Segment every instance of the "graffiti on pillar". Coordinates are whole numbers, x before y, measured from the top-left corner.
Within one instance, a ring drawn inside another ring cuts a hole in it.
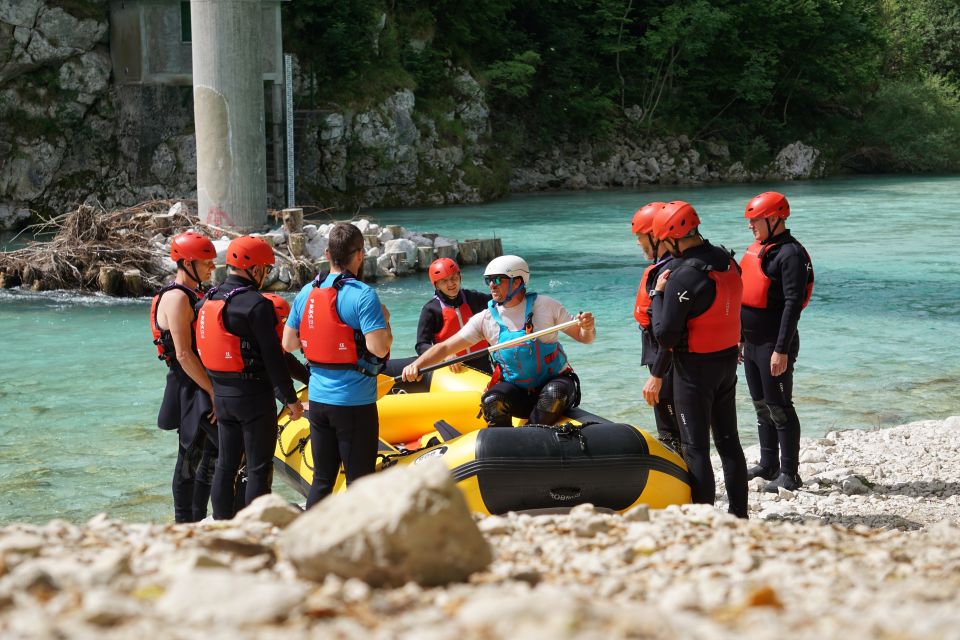
[[[235,225],[232,219],[218,204],[214,204],[208,209],[207,223],[219,227],[234,227]]]

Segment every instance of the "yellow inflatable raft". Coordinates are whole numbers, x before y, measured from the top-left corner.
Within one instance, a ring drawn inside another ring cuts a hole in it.
[[[686,467],[681,457],[646,432],[631,425],[611,422],[578,408],[571,410],[558,426],[523,425],[512,429],[488,429],[479,415],[480,397],[490,377],[472,369],[456,374],[445,368],[426,375],[419,383],[400,383],[378,402],[381,441],[378,471],[395,465],[416,464],[426,459],[439,458],[446,462],[473,512],[496,515],[510,511],[574,506],[585,503],[621,511],[641,503],[656,508],[691,502]],[[278,418],[279,433],[274,463],[277,474],[305,496],[314,477],[307,418],[291,422],[285,409]],[[344,490],[344,476],[341,472],[335,491]],[[307,389],[302,389],[301,400],[306,400]]]

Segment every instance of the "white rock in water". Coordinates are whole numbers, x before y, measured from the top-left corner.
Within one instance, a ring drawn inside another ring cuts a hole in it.
[[[406,264],[411,267],[416,264],[417,250],[417,245],[409,239],[396,239],[385,242],[383,246],[383,256],[396,253],[404,253],[406,256]]]
[[[372,585],[402,585],[411,580],[428,586],[466,580],[473,572],[485,569],[492,560],[491,549],[468,511],[465,500],[442,460],[428,460],[425,464],[397,467],[359,479],[345,493],[331,495],[306,512],[280,535],[277,546],[282,556],[292,564],[301,577],[321,582],[327,574],[359,578]]]
[[[305,247],[305,251],[308,257],[313,260],[318,261],[324,258],[327,249],[329,245],[329,241],[327,237],[317,233],[313,238],[309,238]]]
[[[411,241],[418,247],[434,247],[434,241],[419,234],[414,233],[410,235],[407,239]]]
[[[455,240],[441,236],[437,236],[433,243],[434,248],[453,246],[456,247],[459,243]]]
[[[381,244],[383,244],[389,241],[394,239],[393,233],[388,229],[382,229],[378,235],[378,239]]]
[[[312,224],[308,224],[303,226],[303,231],[307,236],[308,240],[315,238],[319,234],[318,227]]]
[[[365,219],[359,219],[351,223],[361,231],[361,233],[365,235],[369,233],[369,231],[371,224],[369,220]]]

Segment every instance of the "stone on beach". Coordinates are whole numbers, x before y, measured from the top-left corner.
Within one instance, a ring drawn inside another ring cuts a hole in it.
[[[877,431],[836,431],[821,439],[803,438],[803,452],[822,459],[789,501],[776,494],[750,492],[750,521],[739,520],[725,513],[726,503],[650,509],[641,504],[621,515],[584,504],[569,510],[470,517],[442,462],[392,470],[359,481],[346,492],[327,499],[282,530],[272,512],[287,518],[290,509],[280,497],[261,498],[236,519],[187,525],[128,523],[100,514],[79,525],[57,520],[40,525],[13,524],[0,528],[0,636],[14,638],[303,637],[434,639],[449,638],[645,638],[671,640],[679,636],[733,640],[778,630],[779,635],[797,640],[899,638],[939,640],[958,636],[960,613],[954,602],[960,587],[960,418],[925,421]],[[458,582],[416,584],[413,569],[434,578],[449,564],[458,568]],[[291,551],[302,551],[314,565],[309,581]],[[870,491],[846,495],[841,484],[854,477]],[[355,564],[379,581],[344,571],[340,577],[332,572]],[[397,569],[374,568],[375,561]],[[718,459],[712,459],[721,485]]]
[[[236,515],[238,521],[264,522],[282,528],[286,527],[300,515],[301,511],[276,494],[270,493],[259,497]]]
[[[281,535],[278,546],[282,556],[293,564],[301,577],[320,581],[328,574],[359,578],[373,585],[399,585],[411,580],[426,585],[438,585],[467,579],[472,573],[485,569],[491,561],[491,551],[468,511],[463,495],[454,483],[445,465],[440,461],[431,460],[425,464],[392,469],[359,480],[343,494],[330,496],[306,512]]]

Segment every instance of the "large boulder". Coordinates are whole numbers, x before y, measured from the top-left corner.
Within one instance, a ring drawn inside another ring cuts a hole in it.
[[[439,585],[465,580],[474,572],[484,570],[492,560],[491,550],[470,514],[463,496],[442,460],[429,460],[424,464],[395,468],[363,478],[355,483],[344,493],[328,497],[298,518],[278,538],[278,550],[295,568],[300,577],[317,581],[332,573],[345,578],[358,578],[374,586],[397,586],[412,581],[425,585]]]
[[[774,169],[778,177],[789,179],[807,179],[817,177],[821,173],[820,153],[817,149],[798,141],[783,148],[778,154],[774,162]]]
[[[416,262],[417,252],[417,244],[412,240],[399,238],[385,242],[383,246],[382,255],[385,256],[390,254],[399,253],[405,254],[407,265],[413,266]],[[430,246],[433,246],[431,241]]]

